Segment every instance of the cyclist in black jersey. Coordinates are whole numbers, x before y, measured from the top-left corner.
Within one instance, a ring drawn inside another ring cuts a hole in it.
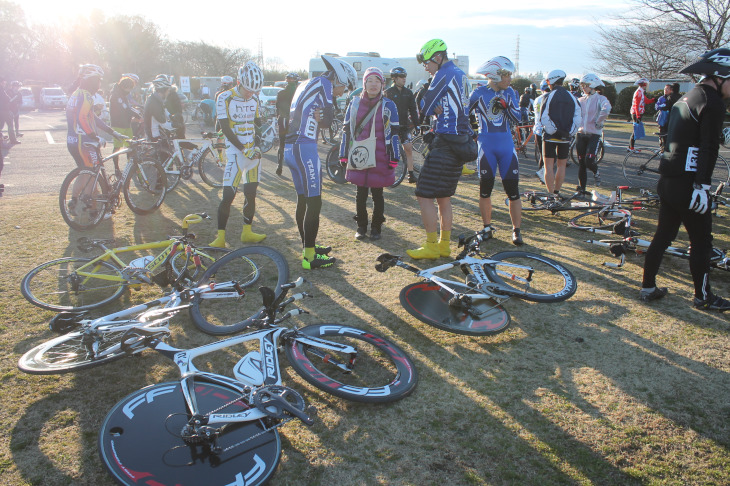
[[[384,92],[387,98],[393,100],[396,105],[400,122],[399,137],[405,151],[408,174],[408,183],[414,183],[418,180],[414,174],[411,130],[418,124],[418,113],[414,94],[411,90],[405,87],[407,72],[403,67],[399,66],[391,69],[390,73],[394,84]]]
[[[665,250],[677,236],[680,224],[684,225],[690,240],[690,270],[694,283],[694,306],[698,309],[723,311],[730,310],[730,301],[712,294],[709,281],[710,261],[712,246],[712,218],[710,204],[711,177],[717,159],[725,112],[724,100],[730,99],[730,49],[722,48],[706,52],[695,62],[687,66],[679,72],[704,75],[700,82],[674,105],[669,120],[665,152],[660,162],[658,188],[660,207],[656,232],[646,255],[640,299],[646,302],[662,298],[668,293],[666,288],[656,287],[656,278]]]

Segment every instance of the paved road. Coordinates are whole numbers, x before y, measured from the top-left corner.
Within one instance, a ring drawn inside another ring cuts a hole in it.
[[[58,193],[65,176],[76,166],[66,148],[66,125],[64,112],[60,110],[35,110],[22,113],[20,120],[21,131],[24,135],[21,139],[22,143],[9,149],[5,159],[5,168],[2,175],[6,196],[39,193]],[[615,131],[607,131],[605,135],[606,142],[606,153],[600,168],[603,181],[601,191],[609,192],[611,187],[626,183],[621,170],[621,165],[626,153],[628,138],[626,133]],[[530,149],[527,158],[521,156],[521,170],[525,179],[532,179],[537,168]],[[574,189],[577,183],[577,166],[571,165],[567,170],[564,192],[569,192]],[[275,167],[276,147],[265,155],[264,172],[272,175]],[[658,146],[657,138],[651,136],[637,143],[637,146],[652,147]],[[197,136],[197,126],[191,124],[188,128],[188,136]],[[102,153],[106,156],[113,151],[109,143]],[[321,156],[324,161],[325,146],[320,145]],[[590,190],[593,176],[589,175],[588,181]],[[729,151],[723,149],[722,154],[726,155]]]

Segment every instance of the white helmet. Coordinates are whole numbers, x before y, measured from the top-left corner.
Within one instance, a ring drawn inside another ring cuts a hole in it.
[[[152,83],[155,89],[156,90],[160,90],[170,88],[172,84],[170,79],[168,75],[164,74],[159,74],[153,79]]]
[[[563,84],[564,79],[567,75],[564,70],[557,69],[549,72],[546,79],[551,86],[557,84]]]
[[[127,77],[131,79],[135,84],[139,84],[140,79],[139,76],[133,73],[123,73],[121,77]]]
[[[582,85],[586,85],[591,88],[595,89],[595,88],[600,86],[604,86],[604,84],[600,78],[596,74],[588,73],[581,78],[580,83]]]
[[[100,66],[92,64],[85,64],[80,66],[79,71],[79,78],[84,79],[88,79],[94,77],[103,78],[104,72]]]
[[[255,62],[251,61],[247,61],[245,65],[238,69],[238,81],[242,87],[255,93],[260,92],[263,85],[264,76],[261,70]]]
[[[357,81],[357,71],[348,63],[339,59],[330,56],[322,55],[321,57],[327,68],[327,70],[334,74],[334,79],[337,84],[344,85],[351,91],[355,89]]]
[[[503,56],[497,56],[487,61],[478,68],[476,72],[485,76],[489,79],[495,81],[501,81],[503,75],[510,75],[514,73],[515,67],[511,60]]]
[[[232,87],[234,83],[234,79],[231,76],[225,75],[221,77],[221,87],[224,88],[228,88]]]
[[[633,84],[636,85],[647,85],[649,84],[649,80],[646,78],[642,78],[644,77],[640,78]]]

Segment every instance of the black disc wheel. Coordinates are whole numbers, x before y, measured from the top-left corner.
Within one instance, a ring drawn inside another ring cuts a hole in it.
[[[212,450],[210,441],[197,436],[183,438],[183,431],[191,417],[179,382],[169,382],[150,386],[132,393],[116,404],[103,420],[98,439],[99,454],[106,469],[118,484],[136,486],[141,484],[170,485],[242,485],[251,486],[265,484],[275,471],[281,455],[281,442],[277,429],[268,429],[262,420],[210,425],[217,433],[217,451]],[[213,411],[222,414],[235,414],[251,408],[242,400],[237,400],[239,393],[221,385],[197,381],[194,386],[195,401],[199,414],[205,415]]]

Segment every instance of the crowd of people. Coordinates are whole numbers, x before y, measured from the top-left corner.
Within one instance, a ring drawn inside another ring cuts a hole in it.
[[[333,122],[336,100],[347,91],[353,93],[345,111],[339,158],[347,181],[355,185],[355,239],[380,240],[387,215],[383,189],[393,183],[402,148],[408,161],[408,182],[413,183],[425,234],[423,246],[406,251],[411,258],[431,260],[451,256],[452,201],[466,162],[476,160],[479,179],[479,207],[484,228],[492,224],[492,194],[498,170],[509,204],[513,244],[524,245],[519,184],[520,166],[511,131],[534,112],[534,130],[541,152],[540,176],[550,193],[559,202],[570,142],[575,138],[578,161],[578,191],[586,192],[588,169],[593,173],[596,186],[601,182],[596,160],[598,143],[612,106],[601,92],[604,83],[593,72],[566,82],[566,72],[552,69],[540,86],[527,87],[520,97],[511,85],[516,66],[505,56],[492,57],[476,70],[488,81],[471,92],[466,74],[449,59],[443,39],[431,39],[416,55],[431,79],[417,94],[405,87],[406,70],[398,66],[389,73],[394,84],[387,88],[385,73],[375,67],[365,70],[359,94],[357,71],[341,58],[322,55],[327,71],[302,83],[294,72],[286,76],[287,86],[279,92],[276,105],[280,135],[277,174],[281,175],[286,162],[296,194],[295,218],[302,246],[303,269],[327,268],[335,264],[332,247],[318,242],[322,194],[321,167],[317,146],[318,129]],[[665,151],[661,162],[658,188],[661,204],[657,230],[646,258],[640,300],[648,302],[665,297],[667,288],[655,286],[663,252],[676,236],[681,223],[687,229],[692,247],[690,267],[695,286],[695,307],[722,311],[730,309],[730,302],[712,294],[708,278],[713,224],[708,208],[710,179],[718,152],[725,110],[723,100],[730,99],[730,49],[719,49],[706,54],[681,72],[704,76],[701,82],[681,99],[676,85],[668,85],[657,103],[659,132]],[[94,97],[105,73],[98,65],[82,65],[66,109],[68,128],[67,147],[78,166],[93,166],[101,160],[99,129],[115,137],[115,148],[124,146],[125,139],[135,136],[135,125],[151,141],[160,140],[163,125],[179,138],[185,138],[182,108],[170,76],[161,73],[152,80],[152,92],[142,106],[130,93],[140,83],[136,74],[123,74],[109,95],[110,124],[106,124],[94,110]],[[235,194],[243,186],[243,225],[240,242],[259,243],[267,235],[253,230],[262,153],[256,143],[256,129],[261,123],[259,95],[264,83],[264,72],[251,60],[239,69],[236,78],[224,76],[214,99],[216,125],[225,139],[226,162],[222,195],[217,214],[219,232],[210,245],[225,248],[227,224]],[[430,127],[423,137],[429,149],[419,175],[413,170],[411,137],[414,127]],[[0,123],[7,123],[13,144],[21,134],[12,116],[13,88],[10,96],[0,89]],[[641,123],[645,105],[656,101],[645,96],[648,80],[640,78],[630,112],[635,123]],[[368,198],[373,202],[372,216],[368,211]],[[635,150],[633,132],[628,149]]]

